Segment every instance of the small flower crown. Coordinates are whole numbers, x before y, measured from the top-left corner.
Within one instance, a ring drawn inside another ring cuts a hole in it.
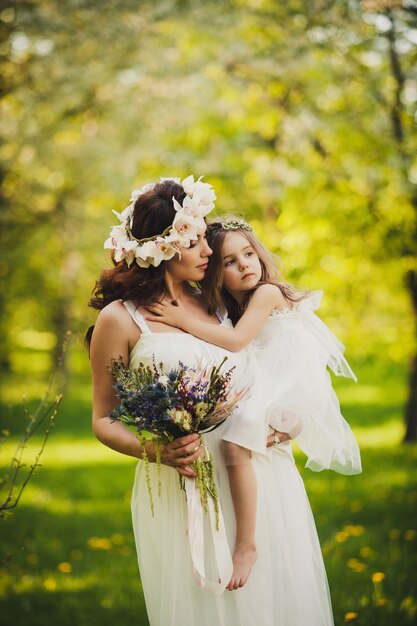
[[[239,218],[230,218],[232,219],[227,219],[223,221],[210,224],[207,228],[207,234],[220,230],[245,230],[250,232],[254,232],[250,224]]]
[[[191,174],[181,182],[179,178],[161,178],[159,182],[172,181],[182,186],[186,195],[181,205],[173,196],[173,203],[176,214],[171,226],[167,227],[161,234],[142,239],[136,239],[132,233],[133,216],[135,203],[140,196],[154,189],[156,183],[147,184],[139,190],[134,190],[131,195],[130,203],[122,213],[113,212],[122,224],[112,227],[110,235],[104,244],[104,248],[115,250],[114,257],[116,263],[124,259],[129,267],[134,260],[141,268],[147,268],[151,265],[155,267],[159,266],[161,262],[169,260],[177,253],[181,259],[181,248],[188,248],[191,242],[198,237],[197,231],[205,226],[204,218],[213,209],[216,196],[210,184],[201,182],[201,176],[196,182]]]

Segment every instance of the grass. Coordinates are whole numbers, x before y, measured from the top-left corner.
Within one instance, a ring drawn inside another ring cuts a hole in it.
[[[73,355],[71,382],[59,411],[55,430],[47,444],[40,468],[26,490],[15,513],[0,522],[0,625],[45,626],[52,622],[58,626],[109,626],[129,624],[144,625],[148,623],[137,567],[130,517],[129,501],[135,462],[105,448],[93,439],[90,429],[90,393],[88,376],[79,360],[79,355]],[[363,475],[348,478],[331,472],[316,474],[304,469],[302,456],[296,452],[297,462],[305,482],[317,524],[331,588],[336,626],[351,622],[363,626],[403,626],[417,622],[416,572],[417,560],[417,481],[415,472],[417,451],[416,445],[402,445],[402,410],[405,394],[403,367],[369,363],[358,365],[359,384],[337,379],[335,383],[345,415],[354,428],[362,448]],[[22,423],[18,399],[25,390],[30,404],[43,386],[33,374],[30,383],[8,384],[5,388],[6,401],[2,424],[17,434]],[[13,453],[9,443],[2,448],[3,466]],[[29,460],[37,446],[34,441],[27,451]]]

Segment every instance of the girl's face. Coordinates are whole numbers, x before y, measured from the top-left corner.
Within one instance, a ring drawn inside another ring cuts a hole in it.
[[[190,243],[190,248],[181,248],[181,259],[176,255],[170,260],[166,262],[166,272],[173,280],[178,282],[187,281],[194,282],[201,281],[204,277],[208,264],[209,256],[213,253],[207,242],[205,228],[198,231],[198,238]]]
[[[230,232],[225,235],[222,249],[223,271],[223,287],[238,301],[243,297],[244,293],[254,288],[260,281],[262,274],[262,269],[259,258],[254,249],[246,237],[238,232]]]

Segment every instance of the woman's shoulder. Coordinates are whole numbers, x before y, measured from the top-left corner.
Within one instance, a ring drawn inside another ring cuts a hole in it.
[[[125,312],[127,311],[123,303],[123,301],[118,299],[111,302],[105,306],[100,311],[98,315],[98,319],[109,320],[117,318]]]
[[[114,300],[101,309],[97,317],[96,326],[101,329],[115,329],[126,325],[126,321],[131,318],[122,300]]]
[[[137,341],[141,333],[139,326],[135,323],[121,300],[115,300],[107,305],[99,312],[92,337],[92,354],[97,350],[100,355],[103,350],[112,351],[116,354],[126,354]]]

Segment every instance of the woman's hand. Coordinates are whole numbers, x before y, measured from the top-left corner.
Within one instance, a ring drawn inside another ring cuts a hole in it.
[[[146,316],[146,320],[159,322],[178,328],[182,328],[181,324],[184,320],[185,312],[184,306],[182,305],[180,300],[176,299],[171,302],[166,301],[161,303],[155,303],[145,306],[146,310],[153,314],[152,316]]]
[[[279,443],[282,443],[291,439],[290,435],[289,434],[274,430],[272,434],[267,437],[267,447],[271,447],[275,445],[279,445]],[[278,442],[276,438],[278,438],[280,442]]]
[[[177,439],[171,442],[161,445],[161,462],[166,465],[174,468],[181,475],[188,477],[195,478],[197,474],[189,467],[191,463],[201,456],[203,452],[200,439],[198,434],[192,434]]]

